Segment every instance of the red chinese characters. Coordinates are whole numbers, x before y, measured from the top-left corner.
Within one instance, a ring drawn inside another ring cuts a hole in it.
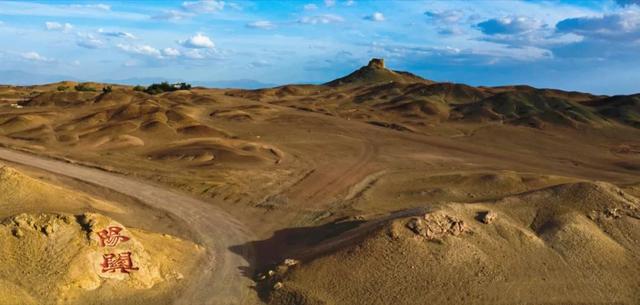
[[[107,254],[103,255],[103,262],[101,265],[103,273],[108,272],[114,273],[119,270],[122,273],[130,273],[130,271],[136,270],[140,269],[138,267],[134,267],[131,257],[132,252],[125,252],[118,254]]]
[[[120,242],[127,242],[130,238],[126,236],[120,235],[120,233],[123,229],[121,227],[113,226],[96,233],[100,239],[100,245],[103,247],[107,246],[112,247],[116,246]]]
[[[99,265],[102,269],[102,273],[113,273],[117,272],[129,274],[132,271],[139,270],[139,268],[134,266],[131,252],[128,251],[119,253],[120,254],[112,253],[104,254],[102,263]],[[100,247],[115,247],[121,242],[125,242],[131,239],[128,237],[121,234],[123,228],[116,226],[112,226],[98,232],[97,232],[100,242]]]

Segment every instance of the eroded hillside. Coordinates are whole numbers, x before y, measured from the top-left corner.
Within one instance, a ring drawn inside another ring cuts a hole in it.
[[[230,213],[255,240],[233,244],[228,250],[252,263],[243,276],[255,280],[262,300],[274,304],[345,304],[488,303],[525,297],[533,303],[565,304],[570,301],[631,304],[638,298],[636,266],[640,153],[637,95],[612,97],[523,86],[481,87],[429,81],[408,73],[388,70],[381,61],[375,61],[346,77],[321,85],[293,85],[255,90],[197,88],[149,95],[126,86],[114,86],[112,90],[89,92],[57,89],[67,83],[40,86],[0,88],[0,143],[4,146],[128,176],[186,192]],[[97,209],[105,203],[83,199],[85,209]],[[19,206],[7,205],[8,217],[24,212]],[[18,192],[20,200],[36,200]]]

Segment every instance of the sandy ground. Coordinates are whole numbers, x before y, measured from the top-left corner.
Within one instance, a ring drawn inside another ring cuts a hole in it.
[[[389,228],[402,227],[409,214],[458,207],[454,214],[481,229],[470,239],[446,239],[441,246],[481,247],[483,240],[497,246],[481,250],[500,255],[496,248],[517,246],[517,237],[501,243],[500,234],[478,224],[472,212],[527,193],[556,194],[554,187],[603,181],[634,197],[640,194],[640,130],[603,110],[599,96],[522,87],[476,88],[458,84],[395,83],[365,84],[353,87],[291,86],[256,91],[195,89],[151,96],[122,87],[108,94],[51,91],[56,87],[13,88],[10,95],[23,101],[24,108],[11,107],[8,99],[0,105],[0,144],[9,149],[1,150],[2,156],[51,181],[120,203],[124,208],[140,202],[166,212],[147,219],[140,208],[121,220],[125,224],[141,219],[139,225],[194,239],[206,245],[212,254],[200,278],[195,278],[191,297],[199,301],[209,297],[213,304],[270,302],[302,305],[306,296],[319,295],[306,301],[344,304],[345,298],[358,296],[339,293],[342,286],[366,295],[393,295],[394,287],[403,286],[402,280],[442,280],[446,278],[407,278],[412,266],[399,263],[410,260],[433,273],[445,272],[425,259],[424,252],[450,254],[432,243],[417,244],[411,232],[399,231],[403,241],[395,245],[384,238]],[[274,268],[286,258],[305,258],[299,269],[279,277],[286,287],[272,300],[274,289],[254,281],[259,274]],[[598,241],[612,227],[587,225],[590,211],[577,210],[584,198],[568,196],[553,202],[577,213],[571,223]],[[513,222],[504,233],[510,236],[530,236],[538,243],[548,241],[531,226],[530,213],[504,206],[502,212]],[[392,268],[374,271],[379,281],[366,282],[372,272],[356,272],[344,282],[332,282],[333,272],[354,270],[383,258],[404,269],[395,275]],[[535,248],[544,264],[556,264],[558,256],[548,255],[549,248]],[[519,294],[527,291],[526,272],[519,280],[508,287]],[[352,252],[354,248],[368,246],[375,255],[365,251],[343,264]],[[564,277],[585,266],[579,264],[554,279],[560,281]],[[631,275],[625,278],[607,277],[633,285],[637,279]],[[626,227],[626,238],[614,239],[617,244],[636,235]],[[572,290],[608,287],[586,284]],[[409,286],[417,296],[425,285]],[[545,303],[570,304],[565,298]],[[530,196],[522,206],[536,206]],[[513,269],[527,265],[513,259]],[[486,267],[496,272],[505,271],[490,264]],[[407,252],[406,256],[394,256],[394,250]],[[372,79],[385,79],[385,74],[373,74]],[[634,222],[631,216],[623,216],[623,222]],[[446,293],[432,300],[446,301]],[[465,264],[450,265],[464,271]],[[636,246],[622,245],[626,252]],[[610,197],[602,198],[607,202],[618,202]],[[601,268],[610,276],[613,269]],[[310,287],[316,280],[324,285]],[[391,298],[386,303],[403,303]],[[586,193],[598,193],[588,186]],[[635,110],[629,108],[631,120]]]

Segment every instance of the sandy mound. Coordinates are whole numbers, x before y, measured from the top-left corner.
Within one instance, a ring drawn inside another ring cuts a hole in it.
[[[564,177],[521,173],[510,171],[494,171],[486,172],[479,172],[451,173],[434,175],[422,172],[414,172],[388,173],[374,180],[365,191],[361,192],[352,198],[356,207],[362,210],[369,211],[376,209],[381,209],[388,212],[396,210],[399,205],[420,207],[424,201],[434,204],[453,202],[472,202],[496,199],[511,195],[538,189],[562,183],[572,182],[576,180]]]
[[[44,209],[57,211],[70,212],[75,212],[81,210],[93,210],[117,213],[122,213],[121,210],[111,203],[93,198],[83,193],[73,191],[40,181],[23,174],[15,169],[5,166],[0,165],[0,218],[2,218],[24,212],[36,212]]]
[[[187,126],[176,129],[181,134],[192,137],[228,137],[229,135],[223,131],[204,125],[190,125],[192,126]]]
[[[195,138],[197,139],[180,141],[175,143],[168,148],[159,149],[150,153],[149,157],[155,160],[174,161],[194,163],[201,165],[211,165],[218,164],[242,166],[254,166],[260,164],[274,164],[281,158],[281,154],[274,148],[260,144],[237,140],[209,138]]]
[[[4,262],[0,268],[0,278],[3,282],[19,288],[14,291],[2,291],[10,297],[17,299],[27,296],[26,300],[33,299],[39,304],[59,304],[63,299],[66,304],[74,304],[86,294],[98,299],[111,297],[111,291],[118,291],[124,295],[153,287],[161,283],[169,282],[176,283],[183,277],[182,273],[190,269],[184,266],[192,266],[202,252],[196,245],[177,239],[127,228],[113,220],[100,215],[87,213],[83,215],[55,214],[21,214],[4,220],[0,226],[1,256]],[[175,262],[183,263],[178,266]]]
[[[261,283],[263,289],[270,291],[270,304],[520,304],[635,304],[639,298],[640,275],[635,267],[640,261],[640,201],[611,185],[603,183],[576,183],[553,187],[492,202],[473,204],[449,204],[438,210],[421,216],[396,218],[354,242],[343,243],[343,247],[294,268],[267,276]]]
[[[25,106],[32,107],[59,106],[64,107],[85,105],[88,104],[93,103],[94,99],[99,96],[100,92],[76,92],[78,91],[64,92],[51,91],[49,92],[44,92],[24,103]]]
[[[210,117],[223,119],[231,121],[251,121],[260,118],[268,117],[272,113],[276,111],[276,110],[270,107],[262,105],[257,105],[249,105],[235,106],[230,108],[222,109],[218,109],[210,113]]]
[[[46,124],[49,122],[46,118],[38,115],[18,115],[7,120],[0,124],[0,129],[4,133],[13,133],[26,130],[37,128]]]
[[[137,137],[131,135],[123,134],[124,135],[110,136],[105,136],[97,139],[93,145],[94,150],[95,149],[107,150],[120,149],[134,147],[144,146],[144,141]]]

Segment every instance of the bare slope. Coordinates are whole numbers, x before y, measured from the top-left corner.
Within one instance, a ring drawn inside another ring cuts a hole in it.
[[[448,204],[441,208],[411,217],[401,217],[381,224],[374,230],[347,242],[325,241],[338,245],[337,249],[275,275],[264,281],[264,288],[271,290],[270,304],[491,304],[499,303],[510,304],[634,304],[640,296],[636,288],[640,282],[637,266],[640,235],[640,201],[611,185],[604,183],[578,183],[561,185],[496,201],[473,204]],[[349,230],[344,236],[355,236]]]

